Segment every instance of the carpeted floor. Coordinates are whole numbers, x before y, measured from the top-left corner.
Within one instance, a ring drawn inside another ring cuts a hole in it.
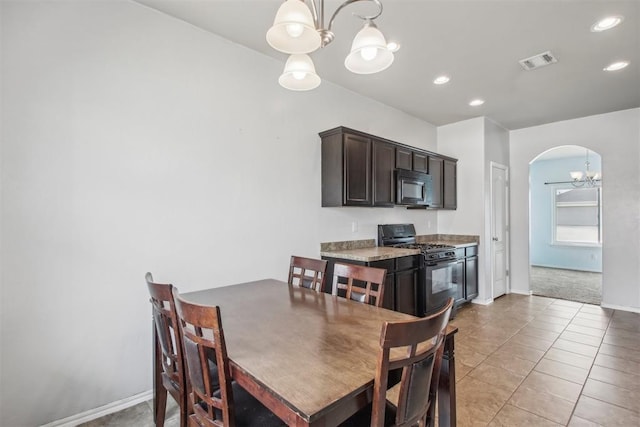
[[[602,291],[602,274],[591,272],[531,266],[531,290],[534,295],[556,298],[573,301],[598,305],[601,303]]]

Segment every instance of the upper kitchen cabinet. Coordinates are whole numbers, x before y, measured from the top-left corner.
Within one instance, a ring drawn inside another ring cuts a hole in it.
[[[395,164],[396,168],[421,172],[428,173],[428,154],[421,151],[417,151],[401,146],[396,146],[396,160]]]
[[[412,150],[404,147],[396,147],[396,158],[395,167],[398,169],[413,170],[413,162],[412,158],[413,152]]]
[[[320,134],[322,141],[322,207],[349,206],[372,206],[371,173],[372,142],[370,138],[352,133],[343,132],[341,127]]]
[[[395,179],[394,175],[395,167],[395,146],[386,142],[373,139],[372,142],[373,160],[372,175],[373,179],[372,183],[373,201],[373,206],[393,207],[395,203],[394,197],[395,193]]]
[[[457,209],[457,161],[454,160],[444,159],[443,164],[443,208],[453,210]]]
[[[396,182],[395,173],[396,169],[403,169],[432,174],[433,190],[433,203],[430,208],[456,209],[456,164],[457,160],[426,151],[417,149],[372,135],[343,127],[339,127],[319,133],[322,143],[322,207],[360,206],[393,207],[395,203]]]
[[[429,169],[429,165],[428,160],[429,156],[426,153],[414,151],[412,154],[413,164],[413,170],[419,172],[428,173]]]
[[[444,167],[443,165],[444,159],[437,157],[433,156],[429,156],[428,161],[428,172],[432,179],[432,202],[430,206],[432,208],[443,208],[443,175]]]
[[[433,188],[431,208],[456,210],[457,206],[457,184],[456,180],[457,174],[457,160],[433,155],[428,158],[429,171],[427,172],[431,175]]]

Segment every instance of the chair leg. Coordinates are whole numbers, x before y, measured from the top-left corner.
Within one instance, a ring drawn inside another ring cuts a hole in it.
[[[156,390],[156,395],[154,400],[156,413],[154,414],[155,422],[156,427],[163,427],[164,425],[166,409],[167,397],[167,390],[161,386],[160,390]]]
[[[186,391],[183,391],[180,395],[181,402],[180,403],[180,427],[187,427],[190,413],[188,406],[189,405],[188,400],[189,400]]]
[[[153,331],[152,335],[153,339],[154,358],[153,365],[154,392],[153,403],[153,413],[155,425],[158,427],[163,427],[165,418],[167,395],[167,391],[164,387],[162,381],[162,376],[161,372],[162,368],[161,351],[156,329],[152,321]]]

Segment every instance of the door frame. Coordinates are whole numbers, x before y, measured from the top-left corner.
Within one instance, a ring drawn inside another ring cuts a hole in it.
[[[510,219],[509,215],[510,211],[510,202],[509,193],[510,189],[509,178],[509,167],[504,165],[490,160],[490,197],[489,232],[488,241],[490,246],[489,250],[490,256],[490,272],[491,300],[494,300],[494,283],[495,273],[494,268],[495,264],[494,255],[493,244],[491,240],[493,236],[494,212],[494,177],[494,168],[501,169],[505,171],[505,208],[504,217],[506,222],[505,227],[505,236],[504,240],[505,252],[505,294],[510,294],[510,244]]]

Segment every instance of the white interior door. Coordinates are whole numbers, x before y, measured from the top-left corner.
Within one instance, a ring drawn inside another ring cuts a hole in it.
[[[491,162],[491,256],[492,298],[496,298],[507,293],[508,285],[508,173],[508,169],[506,166]]]

